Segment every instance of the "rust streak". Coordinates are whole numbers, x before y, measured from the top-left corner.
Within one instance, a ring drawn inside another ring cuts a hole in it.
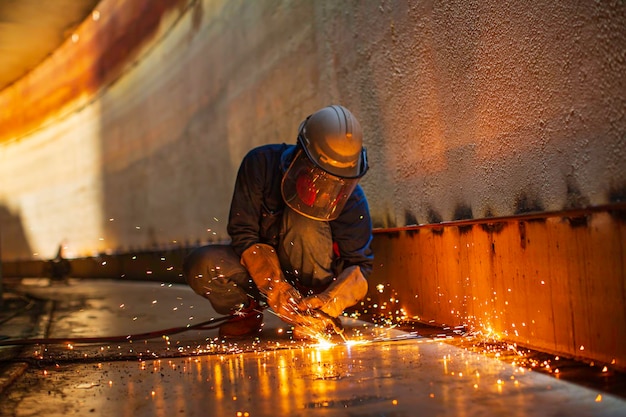
[[[448,221],[426,224],[386,228],[377,228],[372,231],[376,234],[382,234],[404,232],[416,232],[422,229],[435,229],[436,232],[442,232],[444,227],[461,227],[478,224],[486,230],[491,230],[497,233],[501,228],[498,224],[514,221],[531,221],[557,217],[561,217],[568,220],[574,218],[586,217],[594,213],[604,212],[608,212],[617,218],[623,221],[626,210],[626,203],[615,203],[611,204],[594,206],[579,209],[563,210],[562,211],[521,214],[508,216]],[[571,226],[577,226],[575,223]]]
[[[51,56],[38,67],[18,81],[0,92],[0,126],[4,126],[0,132],[0,142],[19,138],[45,125],[47,121],[88,103],[99,90],[117,79],[126,66],[157,33],[162,19],[168,12],[186,1],[184,0],[138,0],[124,3],[121,8],[116,2],[105,3],[103,7],[111,6],[107,9],[98,8],[101,18],[95,22],[90,17],[77,29],[78,39],[74,44],[71,39],[67,41]]]

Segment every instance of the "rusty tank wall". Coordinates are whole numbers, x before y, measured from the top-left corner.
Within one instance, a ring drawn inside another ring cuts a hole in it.
[[[492,2],[245,0],[102,0],[92,14],[56,52],[29,74],[0,92],[0,240],[6,272],[14,261],[33,262],[53,258],[61,245],[69,258],[163,250],[228,239],[225,228],[234,179],[240,159],[252,146],[275,142],[293,142],[298,124],[306,115],[324,105],[337,102],[348,106],[362,121],[372,169],[362,182],[369,199],[375,226],[388,232],[376,234],[377,268],[374,279],[409,280],[398,286],[421,304],[406,304],[413,313],[441,323],[473,320],[530,345],[601,360],[626,361],[623,350],[613,351],[613,339],[624,344],[623,320],[605,323],[598,319],[596,333],[617,337],[594,347],[576,320],[564,316],[574,311],[605,318],[605,308],[623,314],[625,294],[623,223],[611,215],[626,197],[626,8],[622,2]],[[544,322],[518,337],[511,330],[541,302],[541,311],[566,305],[569,312],[551,314],[577,336],[566,337]],[[537,212],[543,221],[510,220],[498,234],[476,226],[463,233],[449,221],[488,221]],[[434,309],[443,298],[484,297],[491,290],[513,292],[505,310],[496,301]],[[550,213],[591,208],[594,214],[588,222],[573,228]],[[486,249],[454,253],[448,238]],[[584,291],[599,282],[608,289],[605,301]],[[536,277],[560,290],[537,296]],[[449,281],[444,293],[431,286],[433,275]],[[555,262],[570,253],[582,257],[580,263]],[[415,224],[420,233],[389,231]],[[522,249],[521,233],[533,239]],[[559,298],[566,287],[570,298]],[[466,280],[478,287],[468,291]]]
[[[445,225],[428,225],[381,231],[375,235],[376,268],[370,282],[369,301],[364,305],[379,305],[379,313],[391,320],[412,320],[450,327],[462,326],[466,332],[506,340],[515,344],[570,357],[594,360],[626,370],[626,250],[626,204],[610,209],[568,211],[559,213],[452,222]]]

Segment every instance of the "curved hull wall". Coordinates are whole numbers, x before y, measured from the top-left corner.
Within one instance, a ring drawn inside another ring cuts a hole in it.
[[[625,58],[626,20],[623,5],[605,2],[582,4],[541,2],[530,8],[523,2],[502,5],[485,2],[434,4],[430,2],[240,1],[104,0],[69,40],[36,70],[0,93],[0,207],[4,258],[52,256],[62,242],[70,256],[226,239],[225,226],[233,181],[240,159],[250,147],[271,142],[293,142],[300,119],[321,106],[338,101],[352,109],[364,126],[372,169],[363,181],[378,228],[582,207],[623,201],[626,176]]]

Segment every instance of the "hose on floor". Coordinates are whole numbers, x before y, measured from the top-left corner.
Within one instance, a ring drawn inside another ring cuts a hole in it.
[[[218,328],[224,322],[237,316],[234,314],[214,318],[192,325],[183,326],[143,333],[127,335],[92,337],[43,338],[35,338],[8,340],[0,341],[0,347],[5,346],[45,345],[62,344],[81,344],[104,343],[115,343],[145,340],[176,334],[191,330],[209,330]]]

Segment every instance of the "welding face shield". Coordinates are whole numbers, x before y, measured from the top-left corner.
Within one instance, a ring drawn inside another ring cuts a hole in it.
[[[333,105],[324,108],[307,117],[299,127],[297,152],[282,179],[282,193],[285,203],[294,210],[305,216],[316,220],[329,221],[338,217],[359,180],[368,170],[366,151],[362,144],[363,135],[359,122],[346,107]]]
[[[302,215],[316,220],[329,221],[338,217],[358,182],[360,178],[344,178],[331,174],[313,163],[306,154],[304,150],[299,148],[293,160],[282,179],[282,193],[285,203],[291,208]]]

